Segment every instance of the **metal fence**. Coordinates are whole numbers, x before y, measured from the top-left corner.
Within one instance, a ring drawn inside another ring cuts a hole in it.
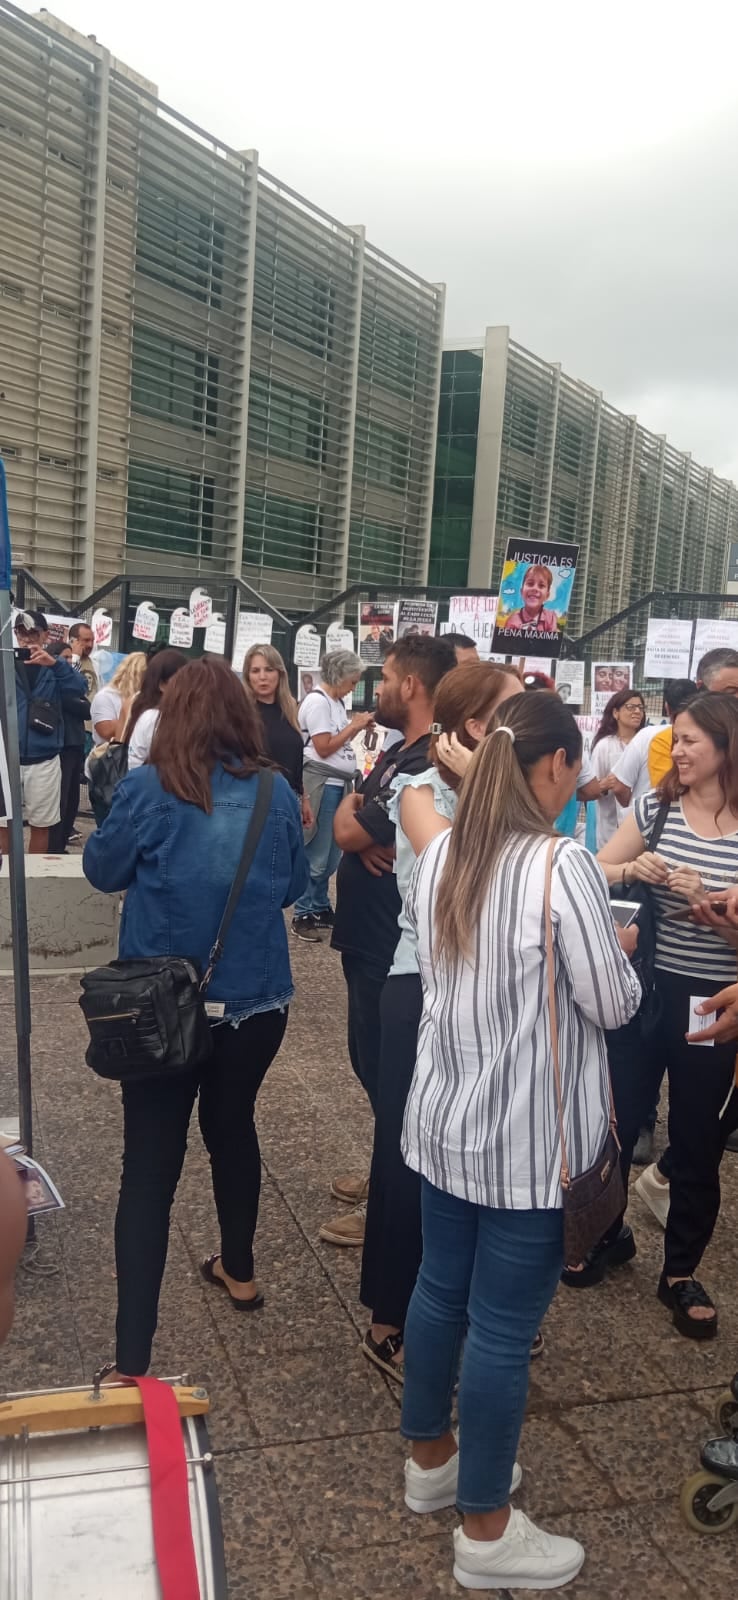
[[[578,639],[565,639],[562,651],[562,658],[579,660],[585,662],[585,698],[582,709],[587,710],[590,704],[591,666],[596,663],[629,662],[633,664],[632,684],[642,692],[651,715],[661,715],[663,679],[646,678],[644,666],[649,621],[657,619],[678,619],[696,624],[700,619],[738,622],[738,595],[689,591],[652,590],[637,602],[611,617]],[[695,627],[691,634],[694,642]]]

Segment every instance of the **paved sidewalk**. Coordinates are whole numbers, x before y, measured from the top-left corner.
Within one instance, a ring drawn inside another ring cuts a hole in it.
[[[358,1340],[367,1320],[357,1300],[359,1254],[319,1244],[319,1223],[340,1207],[328,1197],[332,1174],[368,1169],[371,1118],[346,1061],[343,981],[337,959],[326,946],[293,948],[298,992],[284,1050],[269,1075],[258,1105],[265,1173],[256,1267],[268,1299],[263,1314],[239,1318],[220,1293],[201,1284],[197,1262],[218,1245],[206,1163],[195,1124],[175,1210],[154,1365],[162,1373],[187,1371],[208,1385],[232,1600],[419,1600],[461,1594],[449,1573],[453,1511],[418,1519],[404,1509],[397,1395],[361,1355]],[[700,1539],[681,1522],[676,1497],[683,1477],[698,1468],[698,1443],[711,1432],[715,1399],[738,1364],[738,1156],[725,1156],[725,1205],[703,1275],[721,1303],[722,1334],[714,1344],[698,1347],[679,1338],[655,1298],[662,1235],[635,1198],[631,1214],[639,1245],[638,1259],[605,1286],[579,1296],[561,1289],[546,1324],[547,1354],[535,1366],[521,1456],[526,1475],[517,1502],[550,1528],[575,1533],[587,1547],[587,1564],[567,1593],[575,1600],[679,1600],[710,1594],[711,1600],[732,1600],[736,1583],[738,1532]],[[84,1031],[74,978],[35,980],[33,1053],[38,1155],[46,1160],[69,1208],[57,1219],[39,1222],[39,1266],[56,1274],[21,1273],[16,1329],[0,1357],[0,1383],[4,1389],[78,1383],[112,1355],[115,1296],[112,1227],[120,1165],[120,1112],[116,1088],[98,1081],[83,1063]],[[0,985],[0,1021],[5,1048],[0,1069],[0,1112],[9,1105],[12,994],[5,980]]]

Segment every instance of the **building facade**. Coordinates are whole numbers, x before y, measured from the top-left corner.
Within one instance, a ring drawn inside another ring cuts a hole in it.
[[[490,327],[482,339],[447,346],[443,353],[429,581],[453,587],[497,587],[508,537],[522,532],[536,538],[570,540],[580,545],[579,567],[569,622],[570,634],[581,634],[656,588],[721,592],[725,587],[728,542],[738,539],[738,489],[613,407],[596,391],[512,342],[507,327]]]
[[[160,577],[241,575],[280,609],[296,615],[359,579],[416,584],[427,576],[443,315],[443,289],[427,283],[261,169],[255,151],[233,151],[157,101],[156,87],[53,18],[35,19],[0,0],[0,193],[4,219],[0,240],[0,450],[6,465],[14,556],[53,591],[73,602],[118,573],[138,572]]]

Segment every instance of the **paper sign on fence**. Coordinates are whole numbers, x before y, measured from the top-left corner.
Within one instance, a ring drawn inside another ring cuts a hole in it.
[[[647,638],[644,662],[644,677],[648,679],[687,678],[689,674],[693,622],[689,620],[649,618],[647,629]]]

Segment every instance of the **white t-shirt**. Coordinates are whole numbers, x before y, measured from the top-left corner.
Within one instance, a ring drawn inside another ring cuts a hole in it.
[[[141,714],[137,721],[129,742],[128,753],[128,771],[132,770],[141,766],[149,760],[151,744],[160,713],[158,709],[148,709]]]
[[[349,718],[342,700],[333,698],[320,688],[307,695],[299,707],[298,717],[300,728],[308,737],[304,753],[305,759],[317,761],[335,770],[338,780],[353,779],[356,772],[356,758],[350,741],[325,759],[319,755],[313,743],[313,736],[323,734],[335,735],[347,726]]]
[[[121,711],[122,703],[122,696],[115,690],[109,687],[104,687],[94,695],[91,706],[92,737],[94,746],[105,742],[97,730],[96,724],[100,722],[117,721]]]
[[[597,850],[602,849],[613,836],[626,813],[618,804],[612,793],[603,796],[595,802],[597,807],[596,819],[597,823]],[[615,764],[627,748],[617,734],[610,734],[599,740],[593,749],[591,759],[596,777],[601,780],[609,776]]]
[[[631,790],[631,809],[635,801],[651,790],[652,785],[649,773],[648,756],[650,744],[654,737],[663,731],[666,724],[662,723],[654,726],[649,726],[639,731],[630,742],[612,769],[613,774],[618,780]]]

